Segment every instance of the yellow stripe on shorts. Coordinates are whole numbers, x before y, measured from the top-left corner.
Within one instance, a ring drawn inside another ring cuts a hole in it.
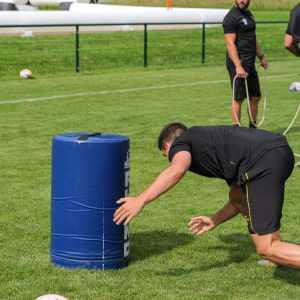
[[[252,224],[251,214],[250,209],[249,197],[248,190],[248,185],[249,179],[247,173],[245,173],[247,180],[246,187],[247,197],[247,201],[249,213],[249,217],[251,229],[255,232],[255,234],[259,235],[254,231]]]

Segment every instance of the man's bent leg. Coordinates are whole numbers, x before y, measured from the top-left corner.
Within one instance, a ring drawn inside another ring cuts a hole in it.
[[[230,187],[231,189],[229,193],[229,199],[231,203],[239,212],[240,213],[244,216],[244,209],[242,201],[243,192],[242,191],[237,185],[235,181]]]
[[[279,231],[264,235],[251,234],[251,237],[256,247],[258,255],[265,259],[271,260],[271,261],[290,268],[300,269],[300,246],[293,244],[280,241]]]
[[[283,147],[276,147],[270,150],[262,157],[246,172],[239,178],[238,185],[242,188],[243,194],[243,201],[245,216],[250,234],[265,235],[278,231],[280,228],[280,222],[282,215],[282,210],[284,198],[285,182],[293,170],[294,166],[294,158],[292,150],[288,145]]]

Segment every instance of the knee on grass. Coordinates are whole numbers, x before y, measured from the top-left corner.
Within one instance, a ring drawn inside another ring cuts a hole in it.
[[[274,255],[274,250],[272,246],[273,245],[259,245],[255,247],[258,255],[263,258],[272,261],[276,260],[276,255]]]

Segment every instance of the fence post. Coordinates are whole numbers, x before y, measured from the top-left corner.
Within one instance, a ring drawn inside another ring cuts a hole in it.
[[[205,30],[206,32],[205,27],[205,23],[203,23],[202,26],[203,26],[202,35],[202,63],[205,63]]]
[[[76,25],[76,72],[79,72],[79,50],[80,52],[79,45],[79,25]]]
[[[144,31],[144,67],[147,67],[147,24],[144,24],[144,28],[145,26]]]

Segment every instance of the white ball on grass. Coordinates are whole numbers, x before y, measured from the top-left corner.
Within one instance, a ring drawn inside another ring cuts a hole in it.
[[[32,76],[32,72],[30,70],[26,69],[22,70],[20,73],[20,77],[25,78],[31,78]]]
[[[69,299],[59,295],[51,294],[46,294],[48,295],[44,295],[37,298],[36,300],[69,300]]]
[[[291,84],[290,87],[290,91],[300,91],[300,82],[295,82]]]

